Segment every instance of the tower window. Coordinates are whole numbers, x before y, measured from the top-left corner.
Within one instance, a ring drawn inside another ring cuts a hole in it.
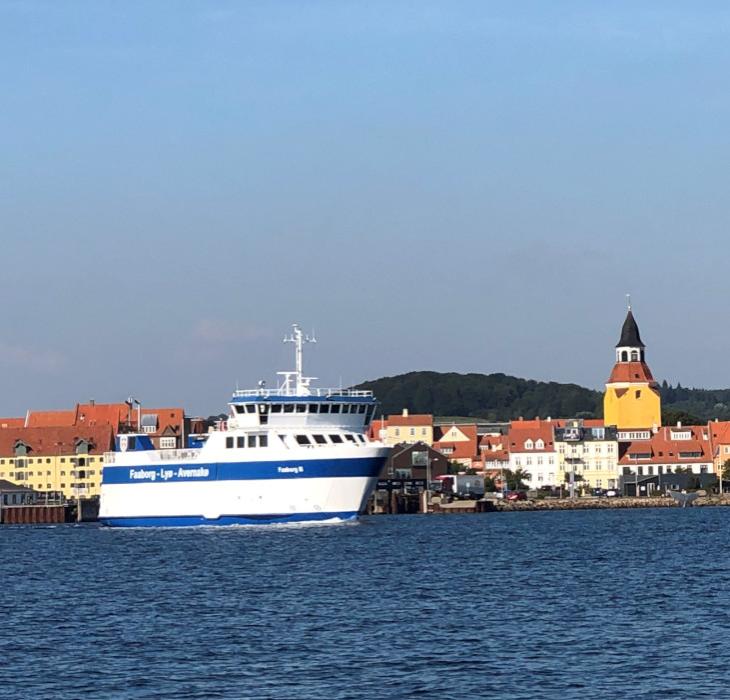
[[[637,399],[641,397],[641,390],[636,390],[635,395],[635,396]]]
[[[631,355],[632,362],[633,361],[639,361],[639,354],[638,350],[632,350]]]
[[[628,360],[628,352],[626,351],[622,351],[621,354],[621,361],[623,362],[627,362]]]

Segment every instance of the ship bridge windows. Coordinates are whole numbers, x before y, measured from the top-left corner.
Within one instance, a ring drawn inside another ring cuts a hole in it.
[[[293,413],[294,411],[294,404],[284,404],[283,408],[283,412],[286,413]]]
[[[320,407],[320,413],[325,414],[331,413],[330,412],[330,405],[328,404],[321,404]]]
[[[346,414],[350,412],[350,405],[348,404],[343,404],[341,408],[341,412],[344,414]]]
[[[316,444],[326,444],[327,441],[324,435],[320,434],[315,434],[312,436]]]
[[[295,436],[296,442],[300,445],[311,445],[311,441],[307,435],[300,434]]]
[[[274,413],[281,413],[282,411],[282,406],[283,405],[274,403],[271,407],[271,412]]]
[[[343,439],[341,435],[337,434],[330,434],[329,437],[332,443],[337,444],[343,443]]]
[[[296,405],[296,413],[305,413],[307,408],[306,404],[300,403]]]
[[[238,414],[243,414],[245,411],[244,405],[236,404],[234,407],[235,412]]]
[[[349,433],[345,435],[346,440],[347,440],[353,443],[357,443],[356,442],[354,435]]]
[[[318,404],[309,404],[309,413],[315,414],[318,413],[319,408]]]
[[[330,408],[330,412],[333,414],[337,414],[340,413],[340,405],[338,404],[332,404]]]

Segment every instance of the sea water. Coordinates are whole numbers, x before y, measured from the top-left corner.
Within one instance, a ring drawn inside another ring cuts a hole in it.
[[[730,509],[695,508],[413,516],[374,516],[355,524],[315,526],[113,530],[94,526],[10,527],[0,528],[0,698],[118,698],[327,700],[353,698],[730,698]]]

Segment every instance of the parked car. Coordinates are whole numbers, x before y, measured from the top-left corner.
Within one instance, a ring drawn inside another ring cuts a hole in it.
[[[510,501],[527,500],[527,496],[525,492],[519,491],[510,491],[506,496],[506,500]]]
[[[610,489],[605,492],[605,496],[608,497],[617,497],[621,494],[616,490],[614,489]]]

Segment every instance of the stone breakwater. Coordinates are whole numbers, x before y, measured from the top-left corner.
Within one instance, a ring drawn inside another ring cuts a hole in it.
[[[609,509],[634,508],[681,507],[670,497],[651,498],[646,496],[638,498],[587,498],[565,499],[549,499],[507,502],[499,500],[494,501],[497,511],[512,511],[565,510]],[[730,506],[730,495],[719,496],[718,495],[698,497],[690,507],[723,506]]]

